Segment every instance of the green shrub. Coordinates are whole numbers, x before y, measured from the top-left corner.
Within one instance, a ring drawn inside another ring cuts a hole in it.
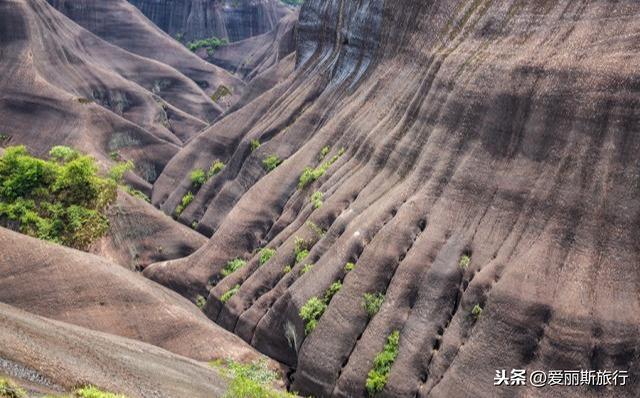
[[[337,161],[344,151],[341,150],[342,153],[335,155],[329,160],[314,168],[307,166],[303,171],[299,178],[298,189],[301,190],[311,184],[324,175],[331,165],[332,165]]]
[[[372,293],[374,294],[365,293],[363,297],[363,306],[366,311],[370,319],[377,314],[381,307],[384,301],[385,297],[384,293]]]
[[[135,166],[133,162],[129,160],[130,161],[122,162],[118,163],[109,169],[108,176],[112,180],[117,184],[121,184],[124,178],[125,173],[134,169]]]
[[[246,261],[240,258],[236,258],[228,262],[225,266],[221,272],[222,276],[227,276],[238,270],[246,265]]]
[[[274,384],[279,378],[277,373],[269,369],[266,361],[255,361],[249,364],[244,364],[228,359],[225,361],[213,361],[209,364],[214,367],[226,377],[230,379],[229,387],[223,398],[294,398],[296,395],[285,392],[279,391],[272,388]]]
[[[187,43],[187,47],[190,51],[195,52],[202,48],[206,49],[208,53],[215,50],[220,47],[228,44],[228,40],[224,39],[220,39],[216,37],[211,37],[209,38],[203,39],[192,42]]]
[[[103,391],[94,386],[87,386],[79,389],[75,391],[76,395],[81,398],[126,398],[126,396]]]
[[[111,151],[109,154],[110,158],[115,161],[119,161],[121,158],[120,154],[116,151]]]
[[[222,303],[225,303],[229,301],[240,289],[240,285],[238,284],[237,284],[222,295],[220,299]]]
[[[207,174],[207,178],[211,178],[217,174],[224,169],[225,165],[222,161],[218,160],[215,160],[210,167]]]
[[[326,146],[321,149],[319,157],[319,160],[322,161],[330,151],[330,146]]]
[[[342,286],[342,282],[341,281],[337,281],[333,283],[332,283],[325,293],[324,299],[327,303],[331,301],[334,296],[341,290]]]
[[[321,228],[316,224],[312,221],[307,221],[305,224],[312,230],[319,236],[317,237],[321,237],[325,235],[326,233],[326,231]]]
[[[49,157],[53,160],[61,163],[65,163],[78,158],[81,155],[77,151],[69,147],[63,146],[53,146],[49,153]]]
[[[307,264],[303,266],[303,267],[300,271],[300,275],[303,275],[312,270],[314,266],[314,264]]]
[[[287,266],[283,267],[283,273],[286,274],[290,273],[292,270],[292,266],[290,265],[285,265]]]
[[[480,317],[483,311],[483,308],[478,304],[476,304],[472,309],[471,314],[477,319]]]
[[[261,145],[261,143],[259,139],[252,139],[250,143],[251,151],[252,152],[258,149]]]
[[[194,197],[193,193],[190,190],[188,193],[184,195],[182,199],[180,204],[177,207],[175,211],[176,215],[180,215],[189,204],[193,201]]]
[[[366,388],[370,396],[373,396],[383,390],[387,382],[389,373],[394,362],[397,357],[399,348],[399,331],[393,331],[390,336],[388,336],[387,341],[383,349],[374,359],[373,366],[368,375],[366,382]]]
[[[192,170],[190,174],[190,179],[192,186],[196,189],[200,188],[207,181],[207,177],[204,170],[200,168],[199,168]]]
[[[310,252],[306,249],[305,249],[298,252],[296,254],[296,263],[300,263],[301,262],[308,257],[309,253]]]
[[[349,272],[355,269],[355,264],[353,262],[349,262],[345,264],[344,268],[345,272]]]
[[[259,251],[259,259],[260,265],[264,265],[266,263],[276,254],[276,250],[269,248],[264,248]]]
[[[132,187],[128,185],[126,185],[125,187],[124,185],[124,190],[132,196],[143,200],[149,203],[151,203],[151,199],[143,192]]]
[[[303,305],[299,312],[300,317],[305,321],[305,335],[311,333],[315,328],[319,319],[327,308],[327,305],[325,301],[317,297],[312,297]]]
[[[105,214],[107,207],[114,203],[117,197],[117,186],[115,181],[97,176],[98,168],[94,159],[63,147],[56,147],[52,152],[54,157],[50,161],[32,157],[23,146],[6,148],[4,155],[0,157],[0,225],[12,228],[31,236],[83,250],[107,232],[109,224]]]
[[[263,165],[266,171],[269,172],[273,170],[279,166],[282,162],[282,160],[276,155],[271,155],[269,156],[263,160]]]
[[[459,267],[463,269],[467,269],[470,264],[471,258],[467,255],[462,255],[459,261]]]
[[[25,391],[12,383],[6,379],[0,378],[0,397],[7,398],[26,398],[27,396]]]
[[[323,204],[324,196],[322,192],[318,191],[315,191],[311,196],[311,204],[312,202],[314,208],[317,209],[321,208]]]
[[[207,301],[205,297],[201,295],[198,295],[196,298],[196,306],[201,309],[205,306]]]
[[[308,244],[304,239],[297,237],[296,237],[294,242],[294,246],[295,262],[298,263],[302,262],[305,258],[309,255]]]

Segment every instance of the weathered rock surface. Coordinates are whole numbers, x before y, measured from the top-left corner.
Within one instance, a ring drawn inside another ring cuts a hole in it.
[[[637,380],[640,306],[635,298],[640,228],[640,151],[640,3],[633,1],[408,1],[369,0],[358,2],[308,0],[300,13],[296,74],[206,130],[173,158],[154,186],[153,202],[170,213],[190,188],[189,171],[220,158],[228,167],[199,190],[184,215],[212,239],[188,258],[151,265],[144,274],[192,298],[211,289],[206,314],[267,354],[296,368],[292,389],[319,397],[364,397],[367,373],[390,332],[400,330],[399,354],[380,397],[480,397],[513,396],[513,389],[492,386],[496,369],[623,369]],[[518,388],[518,396],[639,396],[640,383],[622,387]],[[321,296],[335,280],[343,283],[313,332],[306,337],[298,311],[312,296]],[[317,167],[322,147],[331,146],[327,160],[346,148],[325,174],[298,190],[298,179],[306,166]],[[361,303],[366,292],[386,292],[383,308],[370,320]],[[219,273],[228,260],[238,257],[251,260],[244,268],[221,280]],[[305,261],[294,265],[295,237],[309,241],[310,253]],[[255,250],[264,245],[278,250],[276,256],[260,267]],[[269,174],[264,170],[262,160],[275,154],[285,161]],[[324,194],[324,204],[317,210],[308,199],[316,190]],[[218,299],[236,284],[240,290],[224,304]],[[468,268],[459,267],[459,259],[466,254],[472,259]],[[344,264],[355,261],[356,269],[345,275]],[[263,145],[251,152],[250,140],[259,139]],[[478,318],[471,313],[476,304],[484,310]],[[316,264],[309,272],[300,272],[306,263]]]
[[[185,40],[192,40],[212,37],[225,38],[231,41],[236,41],[265,33],[273,29],[280,18],[292,12],[291,8],[287,7],[278,0],[128,0],[137,7],[160,28],[174,37],[180,36]]]
[[[203,398],[220,397],[225,393],[227,381],[207,365],[174,354],[154,346],[136,341],[102,333],[37,316],[0,302],[0,374],[6,374],[26,385],[40,387],[47,392],[58,393],[75,390],[78,386],[93,384],[105,390],[125,394],[131,398],[171,398],[198,397]]]
[[[204,316],[198,308],[179,295],[103,258],[34,239],[0,227],[0,245],[2,252],[0,259],[0,301],[42,316],[108,333],[138,340],[158,346],[175,353],[201,361],[230,358],[240,361],[249,361],[263,357],[241,339],[216,325]]]
[[[192,229],[174,220],[148,203],[141,199],[133,197],[123,192],[119,192],[117,202],[109,209],[108,214],[110,225],[107,235],[94,245],[91,252],[132,270],[141,269],[154,262],[185,257],[189,255],[206,243],[207,238]]]
[[[94,0],[48,0],[55,8],[62,12],[75,22],[104,40],[135,54],[161,62],[174,68],[192,80],[210,96],[222,85],[230,89],[236,98],[241,94],[243,85],[241,81],[223,70],[202,60],[152,23],[135,7],[124,0],[112,0],[108,1]],[[225,102],[216,103],[224,108]],[[158,90],[164,89],[160,84]]]

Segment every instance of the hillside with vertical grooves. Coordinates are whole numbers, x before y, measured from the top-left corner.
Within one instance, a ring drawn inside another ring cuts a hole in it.
[[[496,369],[624,369],[637,380],[639,304],[637,299],[639,254],[640,80],[640,4],[632,0],[536,1],[511,0],[361,1],[307,0],[300,13],[295,73],[266,93],[207,129],[173,157],[154,185],[153,203],[171,215],[189,190],[195,198],[178,217],[212,239],[188,258],[151,265],[143,274],[190,298],[209,293],[206,314],[268,355],[292,367],[291,389],[319,397],[364,397],[367,374],[390,333],[399,330],[399,351],[380,397],[509,397],[513,391],[492,386]],[[622,387],[595,389],[584,386],[561,390],[520,387],[517,394],[531,396],[635,396],[640,394],[638,383]],[[299,311],[312,297],[321,297],[337,280],[343,284],[308,335]],[[207,168],[215,159],[225,163],[225,168],[196,191],[188,177],[193,168]],[[385,301],[375,315],[369,318],[362,305],[364,293],[384,292]],[[224,278],[221,269],[235,257],[249,260],[245,266]],[[306,166],[326,171],[305,185],[298,181]],[[296,264],[296,240],[305,240],[309,256]],[[262,162],[274,154],[284,162],[268,173]],[[258,251],[263,246],[277,251],[261,266]],[[318,209],[309,198],[318,191],[324,201]],[[260,147],[252,151],[251,140],[260,140]],[[345,272],[347,262],[356,263],[353,271]]]

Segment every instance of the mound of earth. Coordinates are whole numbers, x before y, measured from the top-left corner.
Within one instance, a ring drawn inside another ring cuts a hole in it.
[[[493,387],[496,369],[628,369],[630,379],[638,379],[638,303],[627,298],[635,293],[640,229],[639,133],[640,3],[632,0],[575,2],[521,1],[506,2],[450,0],[333,2],[308,0],[300,12],[296,72],[265,94],[205,130],[173,158],[154,186],[153,203],[172,214],[186,192],[194,190],[188,175],[194,167],[205,167],[218,158],[228,166],[199,189],[180,217],[184,223],[198,222],[198,230],[212,236],[206,245],[187,258],[150,265],[143,274],[189,297],[210,293],[205,309],[209,317],[272,357],[295,368],[292,388],[307,396],[366,397],[365,383],[375,357],[395,330],[399,332],[398,354],[379,397],[501,396],[513,394],[509,387]],[[640,394],[638,384],[598,389],[582,386],[547,393],[565,396],[634,396]],[[324,297],[335,282],[342,283],[309,333],[299,311],[314,297]],[[384,293],[385,299],[378,311],[368,315],[363,305],[365,294]],[[245,266],[224,278],[220,271],[235,257],[249,260]],[[518,389],[518,395],[546,396],[547,392],[528,385]],[[277,251],[269,261],[259,262],[261,246]],[[355,263],[355,270],[345,271],[348,262]]]
[[[294,11],[278,0],[127,0],[139,9],[160,28],[174,37],[189,41],[206,38],[215,37],[233,42],[265,33],[273,29],[277,23],[279,19]]]
[[[11,56],[3,56],[0,62],[0,117],[3,121],[2,132],[2,145],[26,144],[35,155],[42,156],[54,145],[68,145],[95,156],[102,162],[110,162],[114,156],[134,160],[137,174],[145,180],[154,181],[167,162],[184,142],[197,133],[222,112],[196,83],[173,68],[156,61],[133,54],[106,42],[75,24],[44,1],[11,0],[0,3],[0,51]]]
[[[133,197],[123,192],[119,192],[116,203],[108,210],[108,215],[110,227],[107,235],[95,244],[91,252],[132,270],[141,269],[154,262],[179,258],[188,256],[206,243],[207,238],[190,228],[177,222],[140,198]]]
[[[263,357],[238,337],[214,324],[194,305],[179,295],[103,258],[31,238],[0,227],[0,245],[2,253],[0,260],[0,302],[49,318],[103,332],[138,340],[158,346],[177,354],[202,361],[231,358],[238,361],[247,362]]]
[[[36,316],[0,302],[0,374],[6,374],[30,390],[58,395],[65,391],[73,391],[79,386],[90,384],[105,390],[125,394],[130,398],[146,398],[150,397],[169,398],[199,397],[203,398],[220,397],[225,394],[227,381],[213,369],[204,364],[174,354],[154,346],[136,341],[103,333]]]
[[[221,86],[227,87],[233,94],[233,98],[217,102],[218,105],[224,108],[227,102],[233,103],[242,91],[242,82],[225,71],[204,61],[160,29],[150,21],[135,7],[125,0],[112,0],[108,1],[92,0],[48,0],[50,4],[81,26],[108,42],[140,56],[158,61],[174,68],[192,80],[210,97]],[[160,83],[159,89],[164,89],[165,83]]]

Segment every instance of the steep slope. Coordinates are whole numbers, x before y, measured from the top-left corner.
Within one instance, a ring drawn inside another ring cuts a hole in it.
[[[168,160],[182,144],[219,115],[221,111],[195,83],[174,69],[158,62],[132,54],[103,41],[75,24],[43,1],[10,0],[0,3],[0,49],[4,55],[0,60],[0,117],[3,121],[3,144],[25,144],[37,155],[44,155],[52,145],[66,144],[97,156],[101,161],[108,162],[112,153],[135,161],[137,174],[148,181],[154,181]]]
[[[208,241],[205,237],[192,229],[177,222],[146,202],[141,199],[133,197],[123,192],[119,192],[117,202],[108,210],[108,215],[110,226],[108,234],[95,244],[91,252],[130,269],[141,269],[154,262],[184,257],[192,253]]]
[[[171,353],[151,345],[74,326],[40,317],[0,303],[0,374],[7,374],[25,384],[42,388],[44,392],[57,393],[72,391],[79,386],[92,384],[106,390],[125,394],[131,398],[144,398],[148,397],[169,398],[199,397],[206,398],[222,396],[226,389],[226,380],[206,365]]]
[[[248,361],[262,357],[239,338],[212,323],[192,304],[175,293],[115,264],[96,256],[40,241],[2,228],[0,232],[0,246],[2,250],[0,261],[0,301],[42,316],[104,332],[138,340],[158,346],[180,355],[203,361],[214,359],[232,358],[241,361]]]
[[[174,68],[195,82],[210,96],[222,85],[230,89],[235,96],[241,94],[243,83],[225,71],[204,61],[183,46],[161,30],[145,17],[140,11],[125,0],[100,1],[96,0],[48,0],[50,4],[86,29],[108,42],[135,54],[161,62]],[[224,107],[224,103],[219,101],[218,105]]]
[[[225,38],[233,42],[268,32],[275,26],[279,19],[293,11],[278,0],[128,0],[134,5],[159,27],[173,37],[180,36],[185,40],[192,40],[212,37]]]
[[[213,238],[188,258],[149,266],[143,273],[189,297],[211,291],[205,312],[213,319],[264,352],[296,368],[292,389],[317,396],[364,397],[366,376],[392,330],[400,331],[399,352],[380,397],[509,396],[514,391],[492,385],[496,369],[629,369],[631,379],[639,378],[637,345],[640,304],[636,298],[640,207],[639,183],[640,151],[640,3],[631,0],[547,1],[438,0],[429,2],[368,0],[357,2],[308,0],[300,13],[296,74],[202,133],[173,158],[154,186],[153,201],[170,213],[191,186],[187,176],[193,167],[205,167],[217,158],[227,163],[225,170],[202,187],[182,215],[184,222],[198,221],[198,229]],[[537,389],[529,385],[517,389],[521,396],[637,396],[638,384],[608,388]],[[342,285],[309,335],[298,312],[313,296],[320,297],[338,280]],[[386,298],[378,313],[368,316],[363,305],[364,293],[385,292]],[[224,279],[219,272],[228,261],[238,256],[250,260],[247,265]],[[275,153],[285,162],[267,174],[262,161]],[[278,253],[261,266],[255,249],[266,246]],[[306,174],[307,184],[298,184],[306,166],[315,167],[335,157],[335,162]],[[316,190],[325,202],[317,209],[309,198]],[[298,238],[305,239],[309,257],[297,263],[303,252]],[[237,293],[223,304],[220,297],[231,290]],[[251,152],[251,139],[259,139],[263,145]],[[331,149],[323,160],[318,159],[325,145]],[[346,262],[355,262],[354,271],[344,271]]]

